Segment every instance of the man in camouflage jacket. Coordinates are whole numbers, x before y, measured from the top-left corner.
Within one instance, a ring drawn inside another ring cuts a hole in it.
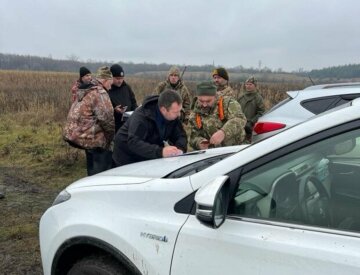
[[[87,84],[80,86],[77,92],[77,96],[75,101],[72,105],[69,112],[63,134],[65,140],[75,147],[85,149],[86,153],[88,175],[92,175],[106,170],[111,168],[111,155],[110,146],[114,136],[115,129],[113,109],[107,90],[111,87],[112,81],[112,76],[109,67],[101,67],[98,71],[96,82]]]
[[[188,119],[190,112],[190,106],[192,98],[192,97],[188,89],[183,82],[180,77],[180,71],[178,67],[174,66],[169,69],[167,80],[161,82],[157,85],[155,89],[154,94],[159,94],[166,90],[170,89],[175,91],[181,96],[183,109],[182,108],[180,120],[183,123],[187,124]]]
[[[217,95],[220,96],[230,96],[236,99],[236,94],[233,89],[229,86],[229,75],[226,69],[222,67],[220,67],[213,70],[212,75],[213,81],[217,88]]]
[[[246,139],[251,142],[252,129],[260,117],[264,114],[265,110],[264,100],[257,89],[257,80],[253,77],[251,77],[246,80],[245,85],[245,92],[240,96],[238,100],[247,119],[247,122],[245,126],[246,135]]]
[[[234,98],[225,96],[226,97],[218,96],[216,93],[216,87],[211,83],[205,82],[197,85],[197,92],[196,90],[197,99],[192,113],[189,118],[189,124],[191,129],[190,142],[189,142],[193,149],[206,149],[212,147],[218,147],[236,145],[241,144],[245,136],[244,127],[246,123],[246,119],[238,102]]]

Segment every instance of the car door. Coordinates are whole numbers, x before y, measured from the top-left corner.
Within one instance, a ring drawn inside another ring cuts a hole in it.
[[[334,128],[291,145],[241,168],[241,178],[231,184],[234,191],[229,199],[228,214],[224,223],[216,230],[203,224],[191,214],[179,233],[172,261],[171,274],[358,274],[360,269],[360,221],[358,213],[360,208],[360,197],[355,194],[356,199],[349,202],[351,191],[347,190],[346,195],[340,196],[341,182],[337,182],[342,167],[346,167],[343,173],[349,173],[349,166],[339,166],[334,163],[334,158],[350,154],[354,157],[353,162],[360,158],[360,145],[357,141],[360,137],[360,123],[357,121]],[[345,182],[346,188],[359,188],[360,182],[357,177],[352,177],[351,184]],[[332,169],[335,164],[336,170]]]

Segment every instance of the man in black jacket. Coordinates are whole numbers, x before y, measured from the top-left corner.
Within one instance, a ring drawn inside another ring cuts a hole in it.
[[[115,139],[113,155],[113,159],[116,166],[119,166],[136,162],[164,157],[177,156],[187,151],[187,136],[179,119],[182,106],[182,100],[179,94],[172,90],[168,90],[158,95],[149,96],[145,99],[141,107],[135,110],[134,112],[116,134]]]
[[[113,83],[109,91],[109,95],[114,109],[115,125],[115,132],[119,131],[118,130],[124,123],[122,118],[125,111],[133,111],[137,108],[137,104],[136,99],[134,93],[129,85],[125,82],[124,77],[125,77],[123,68],[117,64],[113,64],[110,69],[113,76]]]

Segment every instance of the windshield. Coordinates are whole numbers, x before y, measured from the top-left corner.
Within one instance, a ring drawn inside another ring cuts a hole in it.
[[[164,177],[165,178],[179,178],[192,175],[201,171],[222,160],[228,157],[229,156],[235,154],[233,153],[228,153],[222,155],[201,160],[190,164],[172,172]]]

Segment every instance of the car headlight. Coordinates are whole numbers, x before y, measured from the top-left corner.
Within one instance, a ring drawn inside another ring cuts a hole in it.
[[[64,202],[70,199],[71,198],[71,194],[69,193],[65,190],[64,190],[62,191],[61,191],[55,199],[52,205],[53,206]]]

